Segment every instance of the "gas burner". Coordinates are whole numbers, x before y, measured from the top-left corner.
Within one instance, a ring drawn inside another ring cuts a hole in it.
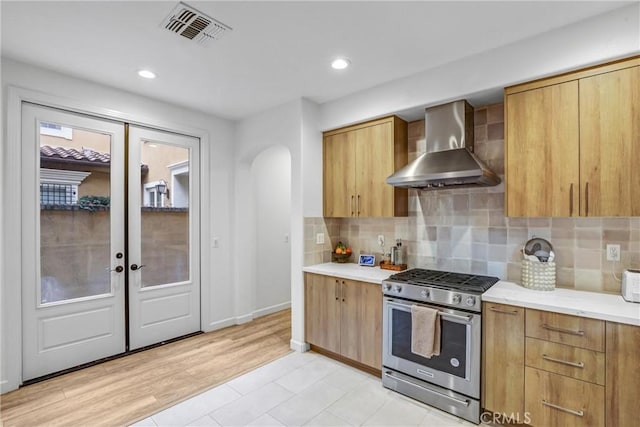
[[[468,274],[424,269],[412,269],[391,276],[389,280],[399,281],[418,286],[433,286],[441,289],[462,290],[469,292],[483,293],[496,283],[499,279],[495,277]]]
[[[476,312],[481,312],[481,300],[479,296],[500,280],[495,277],[451,272],[423,269],[411,269],[391,276],[383,282],[382,290],[384,295],[414,300],[420,302],[431,303]]]

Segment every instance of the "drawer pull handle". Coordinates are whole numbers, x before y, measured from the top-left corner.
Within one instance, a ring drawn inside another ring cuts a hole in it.
[[[554,362],[579,368],[584,368],[584,363],[582,362],[575,362],[567,361],[549,356],[543,353],[542,358],[549,361]]]
[[[583,336],[585,335],[584,331],[578,330],[573,330],[561,328],[553,326],[546,324],[542,324],[542,328],[552,331],[569,334],[579,336]]]
[[[489,307],[489,310],[499,313],[513,315],[518,315],[519,313],[520,312],[516,310],[510,311],[512,310],[506,310],[498,309],[493,307]]]
[[[584,415],[584,411],[576,411],[571,409],[565,408],[561,406],[550,403],[544,400],[542,400],[542,404],[549,407],[568,413],[578,416],[583,417]]]

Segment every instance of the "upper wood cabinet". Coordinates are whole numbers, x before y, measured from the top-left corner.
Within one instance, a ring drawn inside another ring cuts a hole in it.
[[[387,217],[408,215],[408,190],[389,186],[385,180],[398,169],[406,165],[408,157],[407,138],[407,123],[394,115],[384,118],[323,133],[323,161],[324,217]]]
[[[640,56],[629,59],[511,87],[505,89],[505,206],[507,216],[545,216],[558,217],[581,216],[640,216],[640,198],[636,197],[640,184],[640,110]]]

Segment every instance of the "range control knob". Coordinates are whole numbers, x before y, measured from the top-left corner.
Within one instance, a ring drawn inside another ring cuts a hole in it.
[[[429,296],[429,292],[426,290],[422,290],[420,293],[421,297],[424,298],[428,298]]]
[[[452,304],[459,304],[461,300],[461,296],[458,294],[454,294],[452,297]]]
[[[390,291],[392,287],[391,284],[387,283],[384,283],[383,286],[385,291]]]
[[[399,285],[395,285],[394,287],[394,291],[397,293],[401,293],[402,289],[403,288]]]
[[[468,296],[465,301],[465,304],[470,307],[472,307],[475,305],[476,301],[475,297],[471,296]]]

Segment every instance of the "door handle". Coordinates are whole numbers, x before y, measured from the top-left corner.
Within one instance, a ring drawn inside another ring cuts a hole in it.
[[[351,202],[350,206],[351,210],[351,216],[354,216],[354,195],[351,195]]]
[[[120,273],[124,271],[124,267],[122,266],[117,266],[113,269],[109,268],[111,267],[106,267],[105,270],[112,272]]]
[[[569,194],[570,200],[570,215],[568,216],[573,216],[573,210],[574,206],[573,197],[574,185],[575,184],[571,183],[570,190],[570,196]]]
[[[130,267],[131,270],[134,271],[142,269],[142,268],[146,266],[144,265],[139,265],[139,266],[136,264],[132,264]]]
[[[360,200],[360,196],[358,193],[357,200],[357,215],[359,218],[361,211]]]
[[[585,215],[588,216],[589,216],[589,184],[587,181],[585,188]]]

